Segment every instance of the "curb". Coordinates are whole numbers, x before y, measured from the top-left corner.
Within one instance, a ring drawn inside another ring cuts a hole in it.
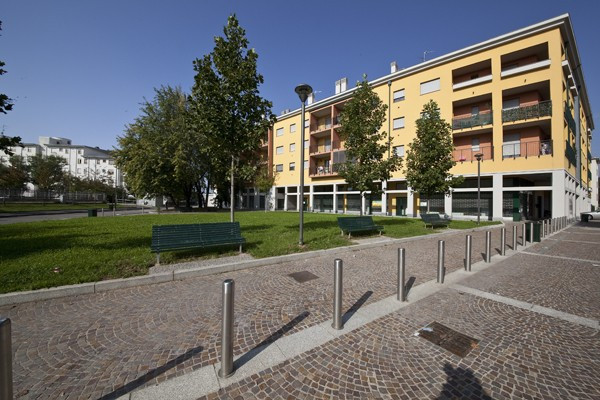
[[[4,306],[71,296],[104,292],[112,290],[170,282],[216,274],[272,265],[287,262],[315,258],[328,255],[332,256],[349,251],[360,250],[378,247],[383,247],[400,243],[415,241],[424,238],[433,238],[461,232],[465,233],[506,227],[504,223],[471,229],[453,230],[431,234],[395,239],[389,239],[368,243],[291,254],[233,263],[179,270],[169,272],[126,278],[62,286],[51,288],[9,293],[0,295],[0,306]]]

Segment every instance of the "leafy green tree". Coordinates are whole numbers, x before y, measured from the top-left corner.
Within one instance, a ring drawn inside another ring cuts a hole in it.
[[[257,72],[257,62],[258,56],[255,50],[248,48],[249,43],[235,15],[231,15],[225,28],[223,37],[216,37],[214,50],[209,54],[194,61],[195,81],[190,98],[193,129],[202,129],[206,136],[214,177],[220,181],[214,181],[217,188],[222,187],[226,174],[229,181],[229,190],[230,218],[234,222],[235,192],[235,179],[248,180],[255,176],[259,160],[258,155],[262,137],[274,120],[274,116],[271,111],[272,104],[259,95],[259,85],[264,82],[263,76]],[[223,194],[222,190],[217,189],[219,197]]]
[[[462,176],[454,177],[449,171],[457,163],[452,159],[453,143],[451,125],[441,118],[437,103],[431,99],[423,108],[420,118],[416,121],[417,127],[416,138],[409,146],[406,156],[406,177],[408,185],[421,196],[427,197],[427,213],[430,209],[429,199],[433,194],[449,193],[451,187],[461,184],[464,179]]]
[[[385,142],[388,133],[379,130],[385,121],[387,107],[379,98],[369,85],[365,75],[363,81],[357,83],[357,89],[354,93],[352,99],[347,102],[340,117],[341,128],[340,133],[340,138],[345,141],[346,161],[339,166],[339,175],[345,179],[349,186],[360,193],[361,199],[369,190],[372,196],[378,195],[382,193],[379,182],[390,179],[391,173],[401,168],[402,159],[393,154],[387,157],[388,146]]]
[[[21,138],[16,136],[14,137],[8,137],[1,133],[0,138],[0,151],[4,151],[6,154],[10,155],[14,154],[8,149],[13,146],[19,145],[21,142]],[[0,113],[6,114],[6,112],[12,110],[13,104],[12,99],[7,96],[6,94],[0,93]],[[0,60],[0,75],[4,75],[7,71],[3,68],[6,64]],[[0,32],[2,29],[2,21],[0,21]]]
[[[255,186],[262,192],[266,193],[265,198],[265,213],[268,209],[269,205],[269,192],[276,182],[278,173],[276,171],[272,170],[264,163],[258,170],[254,182]]]
[[[12,156],[10,159],[10,165],[0,164],[0,188],[8,190],[17,190],[19,191],[25,189],[26,184],[30,181],[29,173],[29,169],[20,156]]]
[[[37,155],[30,158],[31,182],[41,191],[46,193],[46,196],[52,190],[61,190],[63,187],[65,173],[63,169],[66,165],[66,161],[61,157],[53,155],[47,156]]]
[[[182,198],[186,200],[186,206],[190,207],[196,177],[189,174],[189,169],[184,166],[184,160],[181,156],[182,149],[190,145],[186,140],[188,130],[187,123],[187,97],[181,89],[167,86],[155,90],[155,98],[151,101],[144,99],[141,109],[142,115],[136,118],[134,122],[126,127],[125,134],[118,138],[119,147],[115,152],[116,163],[127,177],[128,185],[136,196],[167,196],[177,205]]]

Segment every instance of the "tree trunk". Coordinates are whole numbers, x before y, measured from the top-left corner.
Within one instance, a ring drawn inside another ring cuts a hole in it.
[[[207,178],[206,189],[206,198],[204,203],[206,208],[210,207],[209,206],[209,202],[210,184],[210,179]]]
[[[427,213],[430,213],[430,199],[428,195],[427,200]]]
[[[230,222],[234,222],[234,213],[235,202],[234,181],[234,169],[235,163],[234,158],[232,155],[231,161],[230,182]]]

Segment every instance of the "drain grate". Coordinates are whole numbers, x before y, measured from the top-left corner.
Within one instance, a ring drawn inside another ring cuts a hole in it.
[[[298,272],[292,273],[288,275],[300,283],[304,283],[311,280],[318,279],[319,277],[315,275],[308,271],[302,271]]]
[[[470,351],[478,346],[479,340],[473,338],[456,331],[444,325],[437,322],[433,322],[417,331],[415,335],[422,337],[431,342],[460,357],[465,357]]]

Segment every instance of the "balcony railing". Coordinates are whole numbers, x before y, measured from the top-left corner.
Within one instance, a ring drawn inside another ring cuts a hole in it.
[[[534,105],[518,107],[517,108],[505,109],[502,110],[502,122],[512,122],[522,120],[526,120],[530,119],[543,117],[552,115],[552,104],[551,100],[547,100],[538,103]]]
[[[490,110],[489,112],[481,113],[465,117],[458,117],[452,119],[452,129],[454,130],[478,127],[494,123],[493,122],[492,111]]]
[[[339,170],[339,168],[340,164],[335,164],[335,163],[328,166],[315,166],[310,168],[309,173],[310,176],[325,176],[336,175]]]
[[[574,119],[571,113],[571,109],[568,104],[568,103],[565,102],[564,111],[564,116],[570,131],[574,136],[576,132],[576,124]]]
[[[553,155],[552,140],[542,140],[540,141],[525,142],[519,143],[503,144],[502,151],[503,149],[503,159],[510,158],[527,157],[539,157],[545,155]]]
[[[325,153],[330,152],[332,148],[332,144],[323,144],[319,145],[314,145],[310,146],[309,151],[310,154],[314,154]]]
[[[332,148],[334,151],[339,150],[345,149],[344,148],[343,144],[339,141],[333,141],[332,144]]]
[[[493,160],[493,145],[487,146],[481,146],[473,148],[465,149],[457,149],[453,150],[453,160],[457,162],[471,162],[476,161],[475,154],[482,154],[482,160]]]

